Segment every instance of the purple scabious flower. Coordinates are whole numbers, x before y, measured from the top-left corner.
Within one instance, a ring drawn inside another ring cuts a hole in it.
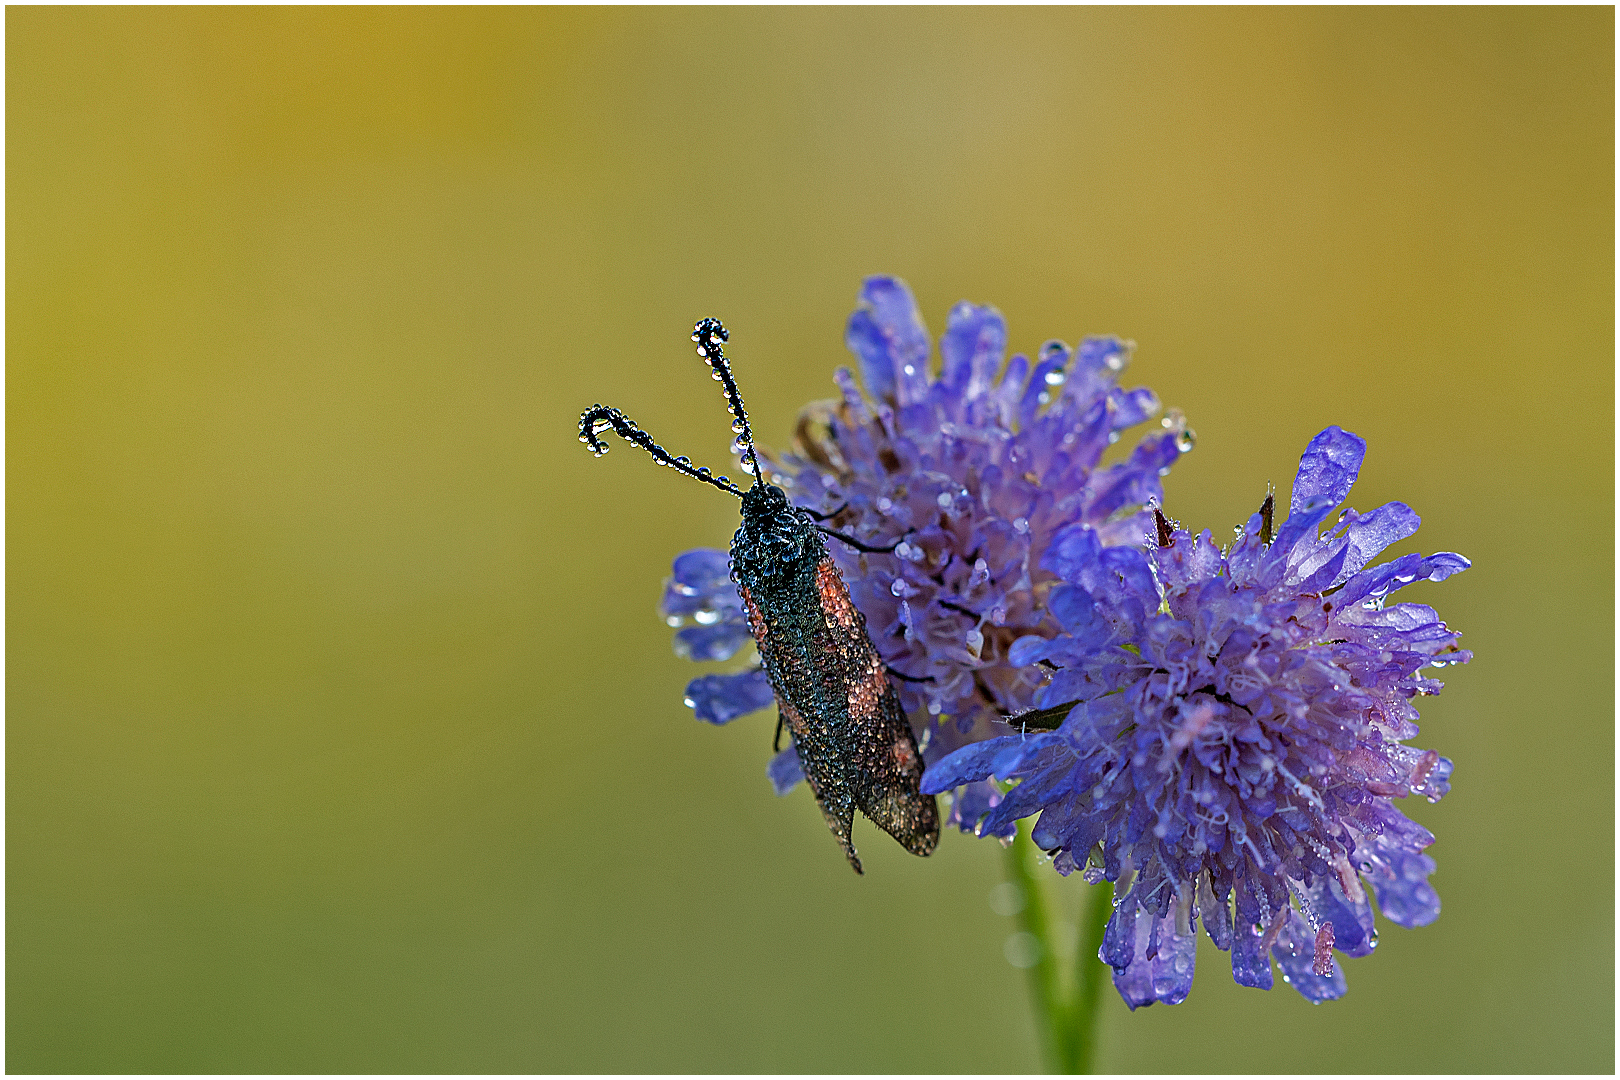
[[[939,343],[939,369],[932,367],[930,337],[907,285],[893,277],[866,279],[846,328],[846,343],[859,362],[865,394],[847,367],[834,373],[841,397],[807,406],[798,419],[794,452],[765,458],[765,465],[797,506],[825,516],[825,523],[875,548],[894,545],[892,553],[860,552],[833,539],[827,542],[930,757],[997,733],[1001,714],[1028,708],[1042,682],[1039,670],[1009,661],[1010,645],[1046,623],[1047,594],[1058,578],[1041,564],[1052,539],[1066,528],[1088,523],[1104,544],[1137,544],[1152,522],[1144,506],[1161,498],[1160,478],[1193,442],[1180,413],[1173,411],[1122,460],[1103,467],[1100,459],[1125,429],[1144,423],[1160,410],[1152,390],[1117,386],[1133,346],[1115,337],[1087,337],[1076,350],[1056,339],[1043,344],[1033,361],[1020,353],[1004,363],[1007,330],[1000,311],[964,301],[952,308]],[[951,822],[968,829],[1001,794],[992,784],[979,784],[955,797]]]
[[[1440,902],[1430,885],[1432,834],[1403,815],[1391,801],[1415,792],[1435,802],[1449,790],[1450,760],[1403,744],[1418,733],[1412,698],[1441,690],[1423,671],[1471,659],[1428,605],[1385,602],[1390,593],[1417,580],[1442,580],[1470,565],[1459,554],[1409,555],[1371,567],[1378,552],[1418,530],[1419,516],[1397,501],[1363,515],[1346,508],[1325,534],[1318,528],[1345,499],[1359,471],[1366,443],[1334,426],[1310,441],[1293,484],[1289,515],[1273,535],[1270,496],[1224,552],[1206,531],[1195,537],[1158,515],[1146,547],[1106,547],[1102,533],[1084,522],[1061,529],[1044,550],[1042,566],[1062,581],[1046,600],[1055,629],[1023,637],[1008,650],[1012,667],[1051,672],[1035,703],[1066,717],[1056,730],[990,739],[959,750],[928,768],[922,790],[936,792],[992,779],[1015,783],[979,825],[992,834],[1038,812],[1032,836],[1064,875],[1084,865],[1088,880],[1113,882],[1116,902],[1100,952],[1128,1006],[1181,1002],[1191,988],[1198,920],[1218,947],[1231,952],[1234,979],[1242,985],[1271,988],[1273,956],[1290,984],[1312,1002],[1338,998],[1346,988],[1333,949],[1353,958],[1372,951],[1377,937],[1365,882],[1390,922],[1412,928],[1435,920]]]
[[[950,311],[934,371],[929,334],[906,283],[891,277],[866,278],[846,329],[846,344],[860,363],[861,384],[847,367],[833,375],[841,397],[808,405],[798,418],[793,453],[761,456],[764,466],[796,505],[823,516],[823,523],[877,548],[895,544],[892,553],[863,553],[830,538],[828,545],[919,735],[926,760],[1007,730],[1000,715],[1029,708],[1043,681],[1041,670],[1009,661],[1012,643],[1051,624],[1044,609],[1058,576],[1041,564],[1048,546],[1064,528],[1089,524],[1104,544],[1137,544],[1153,523],[1147,505],[1162,500],[1161,478],[1194,441],[1179,411],[1172,410],[1120,461],[1104,466],[1100,459],[1122,432],[1157,415],[1160,401],[1149,388],[1122,389],[1117,382],[1134,346],[1115,337],[1086,337],[1076,350],[1055,339],[1044,344],[1033,361],[1020,353],[1004,363],[1007,331],[999,310],[962,301]],[[695,620],[676,636],[676,651],[693,659],[727,659],[750,640],[723,551],[700,549],[678,557],[660,609],[672,626]],[[692,681],[685,697],[700,719],[719,724],[772,703],[765,677],[754,668],[734,675],[708,675]],[[951,822],[968,831],[1002,796],[995,784],[981,781],[955,793]],[[780,794],[798,781],[797,761],[790,746],[773,760],[768,773]]]

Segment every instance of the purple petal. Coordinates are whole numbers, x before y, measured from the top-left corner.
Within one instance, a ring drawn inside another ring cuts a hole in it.
[[[1120,394],[1116,399],[1118,410],[1110,422],[1110,426],[1115,429],[1121,429],[1141,423],[1155,414],[1160,409],[1160,402],[1157,396],[1149,387],[1139,387]]]
[[[1135,926],[1137,913],[1137,900],[1134,891],[1116,905],[1105,927],[1103,938],[1099,951],[1099,959],[1110,966],[1117,974],[1128,967],[1134,955]]]
[[[1020,429],[1029,429],[1042,405],[1051,401],[1057,386],[1067,380],[1066,372],[1074,354],[1062,341],[1050,341],[1043,345],[1038,361],[1030,377],[1018,407],[1018,421]]]
[[[1316,566],[1309,575],[1299,580],[1293,587],[1298,592],[1302,594],[1316,593],[1326,589],[1334,582],[1348,576],[1341,572],[1351,552],[1349,544],[1342,540],[1337,542],[1339,548],[1335,553],[1331,546],[1327,547],[1330,556]],[[1309,566],[1313,560],[1308,559],[1304,565]]]
[[[1020,741],[1019,736],[1007,736],[987,740],[965,746],[928,766],[921,781],[921,789],[924,794],[937,794],[968,783],[987,779],[991,774],[992,764],[999,753]]]
[[[1440,581],[1471,566],[1469,559],[1454,553],[1441,552],[1427,557],[1414,553],[1399,558],[1389,563],[1366,569],[1351,577],[1345,584],[1339,603],[1341,608],[1354,604],[1378,600],[1399,589],[1418,580]]]
[[[1344,501],[1357,477],[1366,449],[1365,439],[1332,425],[1313,438],[1302,456],[1290,495],[1290,516],[1297,512],[1302,502],[1320,497],[1330,499],[1329,506],[1337,506]]]
[[[1313,885],[1303,890],[1302,902],[1308,905],[1316,922],[1330,922],[1334,928],[1335,947],[1348,956],[1357,957],[1371,953],[1376,943],[1375,921],[1371,907],[1364,896],[1358,903],[1346,895],[1340,882],[1332,878],[1319,878]]]
[[[1320,525],[1339,504],[1328,493],[1292,500],[1292,511],[1277,532],[1270,550],[1272,558],[1286,558],[1303,539],[1316,537]]]
[[[859,306],[849,319],[846,332],[846,346],[859,358],[863,381],[873,399],[903,405],[922,400],[926,396],[930,342],[912,295],[904,282],[892,277],[876,276],[865,279],[858,298]]]
[[[739,618],[708,626],[697,626],[685,627],[676,633],[673,644],[675,653],[683,659],[695,661],[717,661],[729,659],[746,643],[753,640],[746,626]]]
[[[776,795],[784,796],[805,778],[795,746],[790,744],[788,748],[773,756],[767,767],[767,775],[771,782]]]
[[[1076,636],[1083,636],[1097,620],[1095,603],[1086,591],[1074,585],[1066,584],[1060,586],[1051,593],[1047,607],[1049,613],[1056,619],[1066,632]]]
[[[728,675],[705,675],[691,681],[686,688],[685,703],[693,709],[697,718],[712,724],[723,725],[739,717],[765,708],[774,702],[774,694],[763,670],[756,668],[741,673]]]
[[[1130,920],[1128,941],[1116,930],[1112,958],[1118,961],[1128,948],[1128,961],[1123,967],[1112,962],[1114,985],[1130,1009],[1157,1003],[1178,1004],[1186,999],[1193,981],[1196,953],[1196,936],[1187,920],[1186,905],[1173,904],[1162,918],[1150,911],[1138,910]],[[1177,933],[1178,922],[1185,926],[1185,933]]]
[[[1059,645],[1053,640],[1034,635],[1029,635],[1017,639],[1009,649],[1007,655],[1007,663],[1014,668],[1027,667],[1049,657]]]
[[[1233,929],[1229,898],[1225,895],[1217,897],[1207,875],[1199,877],[1196,894],[1200,916],[1203,920],[1206,932],[1216,947],[1224,951],[1231,948]]]
[[[1252,893],[1248,881],[1240,878],[1234,891],[1237,911],[1231,946],[1231,961],[1234,980],[1240,985],[1267,990],[1272,989],[1273,981],[1269,955],[1261,946],[1266,927],[1257,927],[1262,911],[1258,898]]]
[[[1323,977],[1314,970],[1317,934],[1299,912],[1290,910],[1285,922],[1271,951],[1282,971],[1284,980],[1309,1001],[1318,1003],[1343,997],[1347,990],[1342,965],[1335,960],[1331,961],[1331,975]]]
[[[961,832],[973,834],[977,832],[977,827],[981,819],[1001,802],[1002,792],[993,782],[986,780],[964,785],[957,789],[952,796],[952,808],[948,823],[957,827]]]
[[[1341,571],[1344,580],[1358,572],[1388,546],[1414,534],[1422,523],[1420,517],[1402,502],[1390,502],[1367,514],[1359,517],[1345,529],[1345,537],[1349,542],[1350,552]]]
[[[1363,859],[1363,877],[1374,886],[1379,907],[1385,916],[1398,925],[1409,928],[1427,925],[1435,921],[1440,913],[1440,899],[1427,880],[1437,866],[1431,857],[1418,851],[1406,849],[1386,833],[1373,838],[1369,855],[1358,844],[1357,857]]]
[[[1117,372],[1124,368],[1128,359],[1128,348],[1123,340],[1114,336],[1088,336],[1082,340],[1078,350],[1078,367],[1087,370],[1096,370],[1104,368]]]
[[[1090,524],[1074,524],[1057,531],[1038,564],[1044,569],[1050,570],[1063,580],[1072,582],[1079,581],[1083,571],[1096,563],[1101,551],[1101,544],[1095,529]]]
[[[949,314],[946,333],[939,338],[942,362],[941,383],[961,397],[975,397],[987,391],[1002,363],[1007,337],[1005,322],[1000,312],[995,307],[974,305],[964,300],[955,305]]]
[[[659,604],[659,612],[667,619],[681,620],[704,612],[741,612],[741,603],[736,588],[729,575],[729,557],[726,552],[715,549],[694,549],[679,556],[674,560],[672,577],[666,580],[664,593]]]
[[[691,590],[696,594],[707,594],[726,589],[735,590],[730,578],[729,552],[720,549],[700,548],[685,552],[675,558],[672,568],[674,582]]]

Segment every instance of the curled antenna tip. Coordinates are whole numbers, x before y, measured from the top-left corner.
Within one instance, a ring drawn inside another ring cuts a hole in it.
[[[713,352],[717,352],[722,344],[729,340],[729,334],[719,319],[712,318],[704,318],[695,325],[691,339],[698,344],[697,352],[702,357],[709,358]]]

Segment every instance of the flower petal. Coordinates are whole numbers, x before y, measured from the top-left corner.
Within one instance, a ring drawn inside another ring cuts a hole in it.
[[[763,669],[755,668],[741,673],[705,675],[691,681],[686,688],[685,703],[693,709],[697,718],[712,724],[723,725],[739,717],[766,708],[776,699]]]
[[[676,633],[673,643],[675,653],[682,658],[695,661],[718,661],[728,659],[752,638],[746,626],[739,618],[710,626],[695,626],[685,627]]]
[[[1178,1004],[1186,999],[1193,981],[1196,955],[1196,935],[1188,919],[1189,900],[1173,904],[1163,917],[1147,910],[1137,910],[1129,921],[1129,938],[1116,931],[1112,957],[1116,962],[1123,955],[1128,958],[1123,967],[1113,962],[1113,983],[1130,1010],[1155,1003]]]
[[[1350,552],[1341,571],[1341,581],[1358,572],[1388,546],[1414,534],[1422,523],[1420,517],[1402,502],[1389,502],[1368,514],[1359,516],[1345,530],[1345,537],[1349,542]]]
[[[729,573],[729,553],[720,549],[700,548],[688,551],[676,557],[659,606],[660,613],[667,618],[683,619],[705,611],[716,612],[741,611],[741,602]]]
[[[676,557],[672,566],[673,577],[675,582],[698,593],[706,594],[728,588],[734,590],[730,577],[730,560],[728,551],[711,548],[699,548],[687,551]]]
[[[785,796],[799,783],[805,779],[796,747],[790,744],[788,748],[774,755],[768,764],[766,771],[776,795]]]
[[[985,740],[963,747],[928,766],[921,781],[921,789],[924,794],[937,794],[970,782],[986,780],[991,774],[992,766],[998,754],[1021,741],[1016,735]]]
[[[894,277],[875,276],[865,279],[859,295],[859,307],[850,317],[846,331],[846,346],[859,358],[863,381],[869,394],[878,401],[904,405],[923,400],[927,391],[930,342],[913,297],[905,283]]]
[[[975,398],[987,392],[1002,363],[1007,339],[1005,320],[998,310],[990,306],[979,306],[963,300],[951,309],[946,330],[939,342],[942,361],[941,384],[960,398]]]
[[[1325,976],[1318,974],[1314,968],[1317,934],[1299,912],[1291,909],[1271,951],[1282,971],[1284,980],[1309,1001],[1318,1003],[1343,997],[1346,991],[1346,982],[1341,964],[1331,960],[1331,975]]]
[[[1364,855],[1358,844],[1357,855],[1363,859],[1363,876],[1374,886],[1380,911],[1395,924],[1411,929],[1435,922],[1440,912],[1440,898],[1427,880],[1437,867],[1432,857],[1404,847],[1385,833],[1372,839],[1370,853]]]
[[[1321,497],[1327,498],[1330,506],[1337,506],[1345,500],[1358,475],[1366,449],[1365,440],[1334,425],[1327,428],[1313,438],[1302,456],[1290,494],[1290,516],[1297,512],[1303,502]]]
[[[1348,898],[1339,880],[1325,876],[1301,891],[1301,901],[1308,906],[1314,922],[1330,922],[1334,928],[1334,947],[1351,958],[1371,954],[1376,944],[1375,922],[1371,907],[1363,894],[1359,901]]]

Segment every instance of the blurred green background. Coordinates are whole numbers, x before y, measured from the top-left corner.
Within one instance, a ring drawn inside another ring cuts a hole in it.
[[[1371,442],[1355,506],[1406,500],[1427,522],[1400,550],[1461,550],[1475,569],[1406,597],[1436,604],[1477,655],[1426,708],[1422,744],[1456,760],[1454,794],[1408,811],[1435,831],[1442,918],[1349,965],[1350,997],[1331,1006],[1239,988],[1207,947],[1190,1001],[1131,1014],[1109,994],[1099,1064],[1109,1071],[1609,1071],[1613,1070],[1613,9],[914,10],[14,9],[7,10],[7,1067],[13,1071],[1022,1071],[1039,1066],[1022,975],[1001,954],[1011,924],[986,904],[1002,866],[995,844],[952,835],[924,862],[858,825],[867,877],[851,875],[802,789],[778,801],[763,776],[773,716],[709,729],[680,704],[688,677],[653,606],[675,552],[729,542],[736,506],[625,449],[597,463],[574,440],[581,407],[617,403],[677,452],[723,465],[727,416],[686,337],[696,316],[722,315],[760,439],[781,447],[800,404],[826,395],[860,277],[883,271],[908,279],[935,334],[959,298],[1001,306],[1016,350],[1111,331],[1140,343],[1130,376],[1188,412],[1200,444],[1166,482],[1172,514],[1221,535],[1291,474],[1310,435],[1337,422]]]

